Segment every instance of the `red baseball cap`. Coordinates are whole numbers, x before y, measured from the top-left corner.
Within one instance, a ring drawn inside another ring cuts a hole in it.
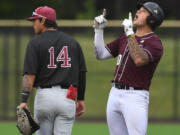
[[[47,6],[44,6],[36,8],[34,12],[33,12],[31,17],[27,18],[27,20],[32,21],[39,18],[43,18],[56,22],[56,11],[54,9]]]

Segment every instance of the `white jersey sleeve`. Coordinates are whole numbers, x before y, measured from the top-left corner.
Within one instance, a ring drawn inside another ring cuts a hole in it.
[[[95,30],[94,45],[94,51],[95,55],[98,60],[102,60],[110,58],[114,57],[110,54],[110,53],[106,48],[105,46],[103,34],[103,30]]]

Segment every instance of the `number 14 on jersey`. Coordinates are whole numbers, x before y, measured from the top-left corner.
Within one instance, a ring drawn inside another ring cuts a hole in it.
[[[58,62],[62,61],[63,63],[62,62],[61,67],[65,68],[70,67],[71,67],[71,64],[69,63],[71,60],[71,59],[68,55],[68,46],[64,46],[58,55],[56,59],[57,63]],[[50,54],[50,62],[48,66],[48,68],[57,68],[57,66],[58,65],[54,64],[54,47],[49,48],[48,50]]]

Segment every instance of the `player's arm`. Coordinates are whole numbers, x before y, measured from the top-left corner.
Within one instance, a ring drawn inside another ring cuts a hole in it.
[[[31,75],[25,74],[23,77],[23,83],[22,90],[23,88],[22,93],[21,102],[20,106],[24,108],[28,107],[27,106],[26,104],[29,97],[31,91],[32,91],[35,78],[35,75]]]
[[[85,111],[85,105],[84,101],[86,86],[86,73],[87,71],[86,64],[85,60],[84,55],[81,48],[80,47],[79,64],[80,65],[79,68],[80,66],[79,72],[80,70],[79,74],[78,83],[77,95],[76,110],[76,116],[78,116],[82,115]]]
[[[113,57],[107,49],[106,49],[104,41],[103,32],[104,31],[100,32],[95,32],[94,43],[94,51],[95,55],[98,60],[102,60],[106,59],[111,58]]]
[[[145,65],[149,63],[149,58],[147,53],[141,48],[140,47],[138,44],[138,43],[135,38],[135,36],[133,30],[133,26],[132,17],[131,13],[129,13],[129,17],[128,19],[124,19],[123,23],[124,29],[125,32],[128,37],[128,44],[130,55],[136,65],[137,66],[141,66]]]
[[[103,14],[97,17],[95,17],[94,21],[94,25],[93,25],[95,33],[94,40],[94,51],[95,55],[98,60],[102,60],[110,58],[112,58],[112,56],[106,48],[105,46],[103,33],[103,29],[106,27],[107,21],[105,18],[106,12],[105,8],[103,11]]]
[[[76,116],[78,116],[82,115],[85,111],[85,105],[84,100],[86,85],[86,72],[80,72],[79,77],[79,81],[78,92],[76,106]]]
[[[140,47],[138,44],[138,42],[136,40],[134,35],[132,35],[128,37],[128,44],[130,55],[136,65],[137,66],[141,66],[145,65],[149,63],[149,58],[147,53],[141,48]]]

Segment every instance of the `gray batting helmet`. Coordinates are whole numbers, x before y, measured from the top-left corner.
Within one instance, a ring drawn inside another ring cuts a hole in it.
[[[160,26],[163,21],[164,17],[164,13],[162,9],[157,3],[153,2],[145,2],[147,3],[142,3],[144,4],[140,3],[138,4],[137,7],[139,10],[142,6],[143,7],[151,13],[151,15],[147,17],[147,24],[151,26],[152,29],[154,29],[159,26]]]

